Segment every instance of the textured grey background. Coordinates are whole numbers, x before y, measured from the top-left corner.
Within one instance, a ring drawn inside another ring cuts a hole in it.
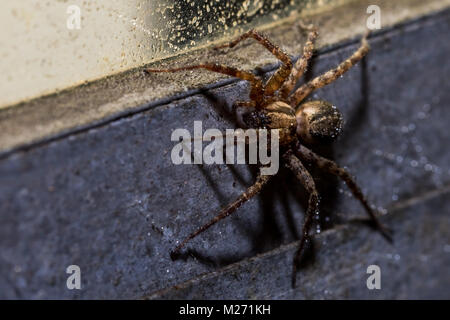
[[[168,252],[194,228],[207,221],[223,206],[240,194],[253,181],[255,170],[244,165],[230,166],[173,165],[170,160],[170,133],[177,128],[193,129],[193,120],[203,120],[204,128],[233,128],[229,113],[232,101],[247,93],[247,84],[240,82],[210,90],[135,114],[83,132],[4,157],[0,161],[0,298],[378,298],[449,298],[450,228],[448,216],[450,209],[450,163],[448,128],[450,122],[449,53],[450,10],[439,14],[380,33],[370,39],[372,50],[366,60],[330,86],[318,91],[314,96],[329,100],[342,109],[347,121],[344,134],[333,148],[321,151],[332,156],[354,174],[373,204],[383,213],[382,221],[394,230],[394,245],[389,245],[380,235],[359,221],[366,216],[359,204],[349,194],[345,186],[326,175],[315,175],[323,196],[322,232],[315,237],[313,255],[299,273],[297,290],[290,287],[291,263],[303,217],[305,193],[284,169],[262,194],[245,205],[232,217],[215,226],[190,243],[191,254],[175,262],[170,261]],[[357,46],[356,41],[319,54],[306,77],[321,73],[347,57]],[[366,267],[371,264],[380,265],[382,272],[382,290],[369,291],[366,287]],[[66,287],[66,267],[72,264],[80,265],[82,274],[82,290],[69,291]]]

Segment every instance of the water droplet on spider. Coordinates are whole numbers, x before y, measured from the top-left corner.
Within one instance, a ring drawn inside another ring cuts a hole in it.
[[[394,257],[395,260],[398,261],[400,260],[401,256],[399,254],[395,254]]]
[[[399,198],[397,194],[393,194],[392,196],[392,200],[395,201],[399,200],[397,199]]]
[[[397,163],[402,163],[403,161],[403,157],[401,156],[397,156],[396,159]]]
[[[433,170],[433,166],[430,164],[425,164],[424,168],[426,172],[427,171],[432,171]]]

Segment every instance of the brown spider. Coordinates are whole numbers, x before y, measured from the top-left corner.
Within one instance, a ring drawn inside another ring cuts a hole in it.
[[[362,203],[372,222],[377,228],[388,240],[392,241],[389,233],[378,220],[362,192],[349,173],[334,162],[316,154],[305,145],[312,146],[335,139],[341,132],[343,122],[342,115],[334,105],[322,100],[316,100],[301,103],[311,92],[332,82],[346,72],[366,55],[369,51],[369,45],[367,41],[368,31],[363,37],[359,48],[347,59],[334,68],[302,85],[295,91],[291,93],[298,79],[304,74],[314,49],[314,42],[318,35],[316,28],[312,25],[307,26],[301,25],[301,28],[309,30],[308,39],[303,49],[303,56],[293,65],[290,57],[277,46],[273,44],[262,34],[254,30],[250,30],[231,42],[215,48],[233,47],[241,41],[250,38],[255,39],[281,61],[282,65],[264,84],[261,78],[249,72],[218,64],[202,64],[171,69],[147,69],[146,72],[175,72],[184,70],[203,69],[236,77],[250,82],[251,86],[249,97],[251,101],[236,101],[233,107],[246,109],[241,119],[242,126],[253,128],[279,129],[280,145],[282,157],[285,166],[291,170],[309,193],[309,199],[304,221],[300,243],[293,261],[292,284],[295,288],[296,274],[296,269],[306,243],[310,241],[309,233],[314,214],[319,213],[319,196],[313,179],[303,163],[314,163],[317,167],[341,178],[348,186],[356,198]],[[171,258],[175,260],[186,243],[219,221],[235,212],[242,204],[258,194],[271,177],[260,172],[257,177],[255,183],[251,186],[234,201],[221,210],[219,214],[210,221],[192,233],[171,252]]]

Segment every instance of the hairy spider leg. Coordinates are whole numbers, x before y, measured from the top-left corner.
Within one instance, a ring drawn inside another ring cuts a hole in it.
[[[238,101],[234,102],[232,107],[234,112],[238,108],[243,107],[247,107],[252,108],[250,107],[255,107],[256,105],[255,101]]]
[[[360,47],[347,59],[341,63],[335,68],[330,70],[306,83],[299,87],[295,92],[290,95],[288,100],[290,105],[295,108],[303,99],[313,91],[326,85],[332,82],[342,75],[363,58],[369,51],[370,47],[367,41],[367,37],[370,32],[366,32],[361,41]]]
[[[353,194],[361,203],[365,209],[369,216],[371,220],[383,236],[390,242],[392,242],[392,237],[390,233],[381,223],[376,216],[363,193],[350,174],[344,169],[338,166],[335,162],[320,156],[315,153],[309,149],[300,144],[297,150],[297,155],[304,161],[311,162],[318,166],[319,168],[336,176],[343,180],[347,185]]]
[[[252,100],[258,105],[262,102],[263,94],[263,86],[261,78],[249,72],[240,70],[235,68],[223,65],[217,64],[201,64],[195,65],[182,67],[178,68],[162,69],[153,69],[151,68],[145,69],[145,72],[151,73],[156,72],[174,72],[190,70],[199,69],[205,69],[214,72],[228,75],[249,81],[251,83],[250,98]]]
[[[242,41],[248,38],[252,38],[256,40],[274,55],[278,59],[282,62],[282,66],[271,76],[265,85],[264,90],[264,95],[269,96],[273,95],[274,92],[278,90],[289,75],[292,69],[293,65],[291,58],[282,49],[270,42],[270,40],[264,35],[253,29],[241,35],[241,36],[236,39],[226,44],[215,47],[215,49],[218,49],[227,47],[232,48]]]
[[[319,214],[319,196],[313,179],[311,175],[299,159],[289,149],[283,156],[286,161],[285,164],[287,168],[291,170],[302,184],[309,194],[308,206],[306,212],[302,230],[302,234],[299,246],[294,257],[293,264],[292,281],[292,285],[295,289],[297,268],[300,261],[301,255],[306,244],[310,239],[309,233],[312,223],[314,214]]]
[[[180,251],[188,241],[192,239],[216,223],[225,218],[233,213],[244,203],[249,200],[256,195],[261,191],[264,185],[266,185],[272,176],[270,175],[262,175],[260,172],[257,177],[256,182],[251,186],[234,201],[226,207],[219,212],[219,214],[207,223],[192,233],[175,248],[170,254],[170,255],[173,260],[177,258]]]
[[[308,27],[301,25],[302,28],[310,31],[308,35],[308,39],[303,48],[303,52],[302,56],[296,62],[288,79],[282,86],[280,90],[281,96],[284,99],[286,99],[291,91],[292,91],[295,85],[299,79],[304,73],[313,54],[314,48],[314,42],[318,36],[318,32],[316,28],[312,25]]]

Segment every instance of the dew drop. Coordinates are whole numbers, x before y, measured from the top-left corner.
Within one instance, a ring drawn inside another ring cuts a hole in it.
[[[418,119],[425,119],[426,118],[426,114],[423,112],[419,112],[417,116]]]

